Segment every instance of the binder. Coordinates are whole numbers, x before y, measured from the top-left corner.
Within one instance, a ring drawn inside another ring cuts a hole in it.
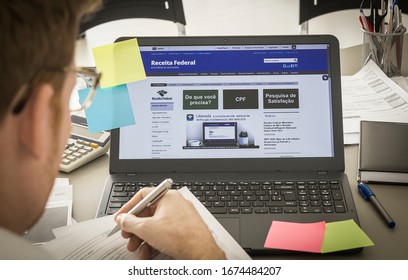
[[[360,142],[358,168],[358,180],[365,182],[380,182],[389,183],[408,184],[408,123],[369,121],[361,121],[360,126]]]

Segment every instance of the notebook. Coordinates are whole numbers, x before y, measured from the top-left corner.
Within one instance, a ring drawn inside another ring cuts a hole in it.
[[[408,163],[406,159],[408,152],[408,123],[392,122],[366,121],[360,121],[360,140],[359,153],[358,180],[365,182],[408,184]]]
[[[223,147],[228,146],[237,146],[237,122],[203,122],[203,130],[202,134],[203,138],[203,146],[214,147],[219,146]]]
[[[279,251],[263,248],[272,221],[307,222],[325,221],[330,222],[352,219],[359,223],[348,180],[344,172],[344,157],[340,76],[339,45],[335,37],[328,35],[306,36],[240,36],[218,37],[159,37],[137,38],[147,76],[146,80],[127,84],[136,124],[111,131],[110,170],[100,202],[97,217],[112,214],[143,186],[154,185],[166,178],[173,178],[175,189],[186,185],[249,254],[273,254]],[[224,140],[232,141],[238,145],[221,145]],[[208,145],[213,139],[220,145]]]

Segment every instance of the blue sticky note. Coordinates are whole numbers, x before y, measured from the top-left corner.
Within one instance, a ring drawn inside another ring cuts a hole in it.
[[[91,105],[85,112],[88,124],[88,128],[90,132],[97,132],[131,125],[135,124],[135,121],[128,91],[126,84],[114,87],[102,89],[98,87],[97,92]],[[82,103],[86,99],[87,95],[91,88],[87,88],[78,91],[80,100]]]

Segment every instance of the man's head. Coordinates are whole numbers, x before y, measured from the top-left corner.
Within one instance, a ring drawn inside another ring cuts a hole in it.
[[[0,205],[0,225],[21,234],[35,222],[42,212],[54,180],[62,152],[70,130],[69,102],[70,94],[75,82],[75,73],[66,71],[67,67],[72,67],[76,41],[81,18],[96,8],[100,0],[5,0],[0,2],[0,40],[2,47],[0,55],[0,124],[0,196],[3,201]]]

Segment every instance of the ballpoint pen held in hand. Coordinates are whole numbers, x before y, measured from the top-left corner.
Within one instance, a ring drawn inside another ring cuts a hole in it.
[[[168,191],[171,187],[173,183],[173,179],[169,178],[167,179],[166,179],[156,187],[153,190],[153,191],[146,196],[129,211],[128,214],[138,215],[141,211],[150,206],[154,203]],[[120,229],[116,224],[108,234],[108,237],[120,230]]]
[[[395,222],[377,199],[376,196],[366,183],[360,182],[358,185],[358,189],[360,193],[363,197],[365,199],[368,201],[372,202],[376,209],[385,221],[386,222],[388,227],[393,228],[394,228],[396,224]]]

